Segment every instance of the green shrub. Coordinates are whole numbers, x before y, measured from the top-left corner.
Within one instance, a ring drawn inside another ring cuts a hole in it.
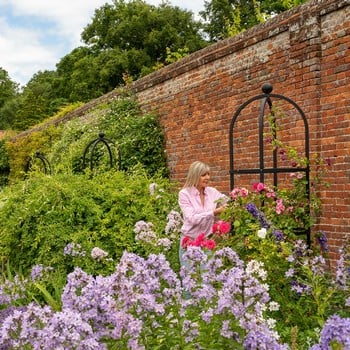
[[[108,170],[111,166],[108,150],[103,142],[99,142],[92,153],[92,147],[88,147],[101,133],[105,134],[104,139],[110,148],[112,156],[113,168],[128,171],[141,164],[150,176],[157,174],[168,176],[164,147],[164,137],[157,116],[150,114],[143,114],[139,108],[136,100],[132,97],[119,97],[109,104],[100,106],[94,110],[90,110],[86,115],[65,122],[56,126],[52,125],[47,127],[43,125],[41,130],[31,132],[13,139],[6,144],[6,152],[10,168],[9,180],[13,182],[24,179],[26,175],[28,162],[38,150],[48,159],[54,173],[67,173],[82,174],[84,170],[83,163],[85,153],[85,168],[90,167],[90,157],[92,157],[91,167],[97,172]]]
[[[8,157],[6,150],[6,147],[5,140],[0,140],[0,189],[5,186],[6,186],[8,182],[8,178],[10,169]]]
[[[0,220],[2,224],[0,230],[0,255],[6,258],[15,270],[21,269],[24,273],[37,263],[63,270],[67,272],[75,265],[81,266],[91,272],[96,272],[89,256],[92,248],[96,246],[108,252],[111,259],[119,259],[124,250],[133,251],[140,254],[144,253],[143,247],[135,242],[134,226],[136,222],[142,220],[151,222],[160,230],[164,229],[169,211],[176,208],[176,192],[170,190],[171,185],[168,181],[159,177],[151,178],[142,170],[136,170],[130,173],[111,171],[99,174],[92,177],[88,175],[61,174],[53,176],[47,176],[38,174],[29,178],[22,183],[7,187],[0,195]],[[86,256],[74,261],[67,259],[63,253],[65,246],[72,242],[79,244],[82,250],[86,252]],[[150,193],[149,187],[152,182],[156,182],[160,188],[164,188],[162,196],[155,196]],[[159,231],[159,235],[164,235],[164,231]]]

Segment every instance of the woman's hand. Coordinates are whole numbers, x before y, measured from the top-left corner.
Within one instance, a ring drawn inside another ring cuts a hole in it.
[[[214,216],[216,216],[220,214],[225,211],[225,210],[227,206],[226,204],[224,205],[223,205],[219,207],[216,208],[213,213],[214,213]]]

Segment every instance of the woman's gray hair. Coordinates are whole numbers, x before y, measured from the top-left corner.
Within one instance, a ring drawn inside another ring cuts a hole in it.
[[[209,173],[210,169],[210,168],[206,163],[199,161],[195,161],[190,165],[189,169],[184,186],[184,188],[188,187],[197,186],[199,182],[201,176],[207,173]]]

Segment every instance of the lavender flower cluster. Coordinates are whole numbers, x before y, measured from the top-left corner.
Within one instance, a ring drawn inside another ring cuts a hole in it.
[[[198,247],[191,247],[185,252],[193,267],[205,265],[205,269],[197,273],[198,269],[182,270],[180,279],[162,254],[152,255],[145,259],[135,254],[125,252],[116,268],[114,273],[106,277],[100,276],[93,277],[77,267],[67,278],[67,282],[62,295],[62,309],[56,312],[47,306],[42,307],[32,303],[24,309],[13,309],[6,315],[0,327],[0,343],[4,349],[26,348],[41,349],[107,349],[109,343],[119,348],[137,350],[154,348],[156,344],[151,342],[173,341],[175,345],[184,347],[188,343],[197,344],[199,348],[205,348],[207,339],[204,333],[211,325],[213,334],[222,342],[233,342],[247,349],[287,349],[286,345],[280,344],[278,335],[274,328],[274,320],[266,319],[264,315],[266,308],[276,309],[276,305],[270,299],[266,282],[266,274],[261,263],[253,261],[246,266],[231,248],[225,248],[214,253],[210,258]],[[185,289],[191,293],[191,299],[184,299],[182,295]],[[201,316],[198,320],[193,321],[193,312]]]
[[[67,244],[65,248],[64,249],[64,255],[75,257],[83,257],[87,254],[86,253],[82,248],[81,245],[77,243],[72,242],[68,244]]]
[[[165,233],[169,235],[170,235],[171,238],[176,238],[176,237],[179,233],[180,232],[183,221],[180,213],[174,210],[171,210],[167,216],[167,223],[165,229]]]
[[[139,220],[135,225],[134,230],[135,235],[136,233],[135,239],[141,241],[148,243],[152,243],[153,242],[157,239],[157,235],[154,231],[154,227],[152,223],[150,222],[146,222],[142,220]]]
[[[340,346],[339,349],[350,349],[350,318],[342,318],[337,315],[332,315],[326,322],[322,330],[320,339],[320,343],[312,346],[310,350],[323,350],[336,349],[332,345],[338,344]]]

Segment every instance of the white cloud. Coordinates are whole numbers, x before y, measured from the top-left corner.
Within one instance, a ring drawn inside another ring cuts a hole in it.
[[[24,86],[37,71],[53,70],[60,59],[77,47],[81,45],[80,36],[85,26],[91,23],[95,10],[107,3],[112,4],[114,0],[0,0],[0,44],[1,50],[0,67],[7,71],[11,79]],[[195,13],[201,10],[204,0],[194,0],[189,3],[184,0],[172,0],[171,5],[191,10]],[[146,2],[155,5],[161,4],[161,0],[150,0]]]
[[[1,29],[0,38],[0,45],[2,54],[0,60],[0,66],[8,72],[11,79],[23,84],[36,72],[40,70],[50,69],[54,69],[57,57],[51,46],[43,46],[40,41],[41,33],[34,30],[33,31],[29,31],[24,28],[16,27],[12,27],[1,18],[0,19],[0,25]]]

